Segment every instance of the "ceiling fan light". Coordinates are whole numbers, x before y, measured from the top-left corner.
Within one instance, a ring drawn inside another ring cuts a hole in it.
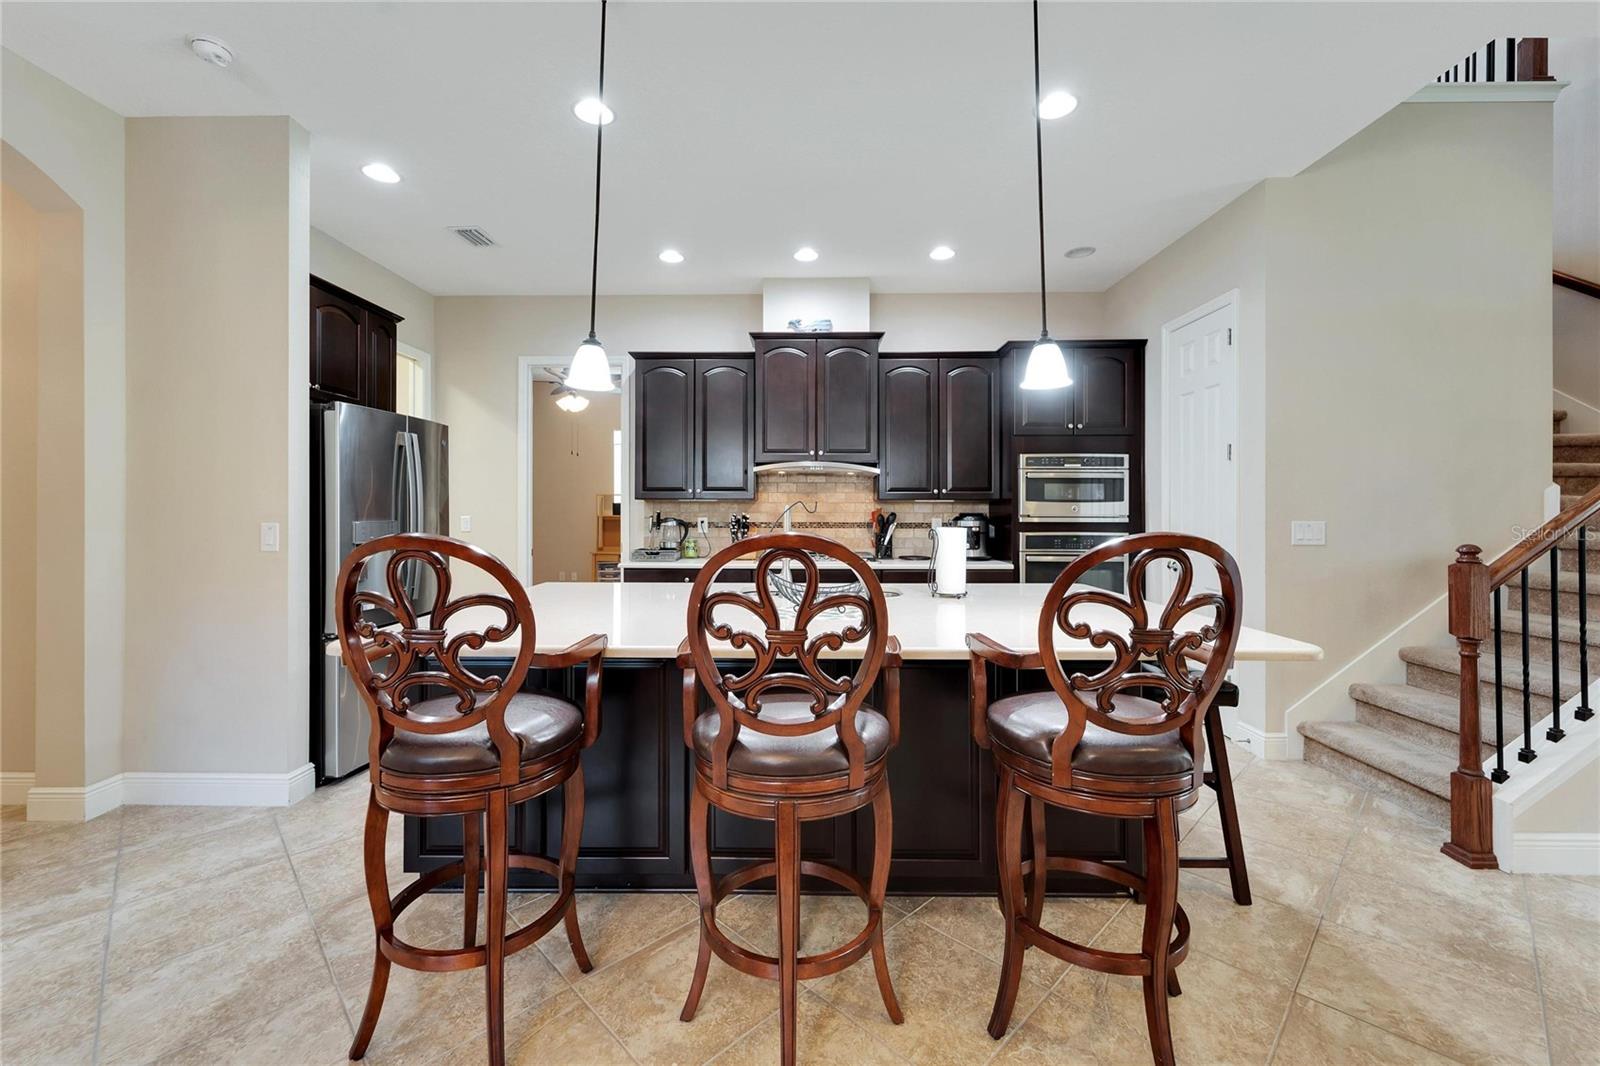
[[[1068,372],[1064,356],[1058,344],[1044,334],[1031,350],[1025,368],[1024,376],[1018,387],[1025,390],[1051,390],[1071,386],[1073,382]]]
[[[586,409],[590,402],[587,397],[569,390],[562,389],[556,398],[556,404],[561,410],[571,413],[578,413]]]
[[[568,371],[563,380],[567,387],[574,390],[588,392],[611,392],[617,390],[611,375],[609,363],[605,350],[592,332],[575,352]]]

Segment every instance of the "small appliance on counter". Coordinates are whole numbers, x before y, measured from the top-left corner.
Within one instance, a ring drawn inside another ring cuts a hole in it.
[[[681,519],[673,517],[664,517],[660,512],[656,512],[651,521],[650,532],[656,536],[656,548],[671,551],[676,554],[680,549],[689,529],[688,524]]]
[[[949,521],[948,525],[964,529],[966,533],[966,558],[970,560],[985,560],[989,558],[988,545],[996,533],[987,515],[976,513],[961,513]]]
[[[933,541],[932,557],[930,561],[928,583],[931,594],[938,597],[961,598],[967,595],[968,529],[955,525],[939,525],[930,529],[929,534]]]

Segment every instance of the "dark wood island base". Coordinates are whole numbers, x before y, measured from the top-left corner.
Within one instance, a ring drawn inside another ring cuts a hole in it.
[[[694,891],[688,844],[691,755],[682,740],[682,672],[673,661],[606,659],[602,692],[603,723],[597,742],[583,754],[587,799],[576,881],[579,889],[609,891]],[[968,664],[963,660],[906,660],[901,670],[902,736],[889,758],[895,831],[888,891],[902,895],[983,895],[997,892],[995,849],[995,774],[990,755],[972,743],[968,701]],[[1052,810],[1048,815],[1047,849],[1109,863],[1143,876],[1142,838],[1135,822]],[[803,856],[832,862],[862,876],[870,869],[873,840],[871,811],[803,825]],[[772,856],[773,825],[712,811],[709,836],[714,871],[720,875],[754,859]],[[426,871],[461,859],[461,818],[406,818],[403,860],[408,871]],[[551,793],[512,809],[508,834],[515,850],[547,854],[559,846],[563,812],[560,794]],[[1042,674],[995,669],[989,678],[992,697],[1046,688]],[[577,698],[581,693],[582,671],[530,672],[529,685]],[[1103,894],[1123,890],[1093,878],[1053,872],[1049,890],[1065,894]],[[550,879],[529,871],[512,871],[512,889],[548,889]],[[508,664],[477,660],[483,672],[503,673]]]

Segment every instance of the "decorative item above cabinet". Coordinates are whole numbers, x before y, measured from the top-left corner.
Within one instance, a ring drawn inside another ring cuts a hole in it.
[[[794,333],[751,333],[755,346],[755,460],[758,464],[821,461],[874,465],[878,459],[878,348],[882,332]]]
[[[311,399],[322,402],[345,401],[392,411],[395,406],[395,378],[397,347],[397,327],[402,317],[324,280],[311,275],[309,301]]]

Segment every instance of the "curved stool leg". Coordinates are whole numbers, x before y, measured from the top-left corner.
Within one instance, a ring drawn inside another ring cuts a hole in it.
[[[999,798],[1001,835],[997,843],[1002,911],[1005,922],[1005,941],[1000,982],[988,1029],[994,1039],[1003,1039],[1013,1011],[1021,977],[1024,946],[1016,926],[1026,904],[1020,870],[1024,794],[1014,786],[1013,773],[1002,770]]]
[[[369,790],[369,802],[364,835],[364,865],[368,896],[375,925],[373,974],[364,1011],[348,1054],[349,1059],[358,1060],[364,1056],[381,1012],[392,962],[379,947],[378,936],[393,927],[392,906],[388,888],[386,860],[386,838],[388,811],[379,804],[374,791]]]
[[[1174,1059],[1168,1005],[1171,969],[1169,961],[1170,944],[1177,900],[1178,860],[1173,801],[1169,799],[1157,800],[1155,816],[1144,821],[1144,838],[1148,868],[1142,952],[1151,961],[1151,973],[1143,978],[1147,1022],[1154,1060],[1157,1066],[1172,1066]]]
[[[902,1024],[904,1019],[893,988],[887,964],[882,921],[882,913],[891,859],[893,817],[890,793],[886,787],[873,799],[874,835],[874,856],[868,900],[870,910],[878,916],[879,925],[873,940],[872,951],[875,973],[887,1013],[894,1024]]]
[[[680,1018],[683,1022],[693,1021],[706,979],[712,950],[706,927],[714,911],[714,888],[709,863],[707,836],[708,828],[709,802],[696,779],[692,787],[690,801],[689,836],[691,863],[695,877],[700,913],[698,956],[692,981]]]
[[[508,864],[507,857],[507,798],[505,790],[496,790],[488,795],[486,844],[487,890],[487,954],[486,966],[487,1034],[490,1066],[504,1066],[504,969]]]
[[[776,871],[779,936],[779,987],[782,1066],[795,1066],[797,1041],[800,866],[799,821],[796,807],[791,801],[777,804],[776,835]]]
[[[569,902],[563,919],[570,946],[579,970],[586,973],[592,971],[593,967],[580,934],[575,888],[575,870],[581,839],[585,802],[583,772],[581,762],[564,784],[564,810],[562,843],[560,857],[560,891],[569,893]]]
[[[1213,768],[1212,772],[1231,886],[1235,902],[1242,906],[1251,906],[1252,898],[1238,818],[1230,767],[1220,716],[1214,709],[1205,718],[1205,733]]]
[[[1033,870],[1028,901],[1028,917],[1036,924],[1041,921],[1048,875],[1048,851],[1046,841],[1046,809],[1044,799],[1029,796],[1028,818],[1031,834],[1031,856],[1033,863]]]
[[[463,881],[464,922],[463,945],[468,948],[475,946],[482,857],[480,836],[481,830],[480,816],[476,811],[462,815],[463,827],[463,851],[465,866]]]

